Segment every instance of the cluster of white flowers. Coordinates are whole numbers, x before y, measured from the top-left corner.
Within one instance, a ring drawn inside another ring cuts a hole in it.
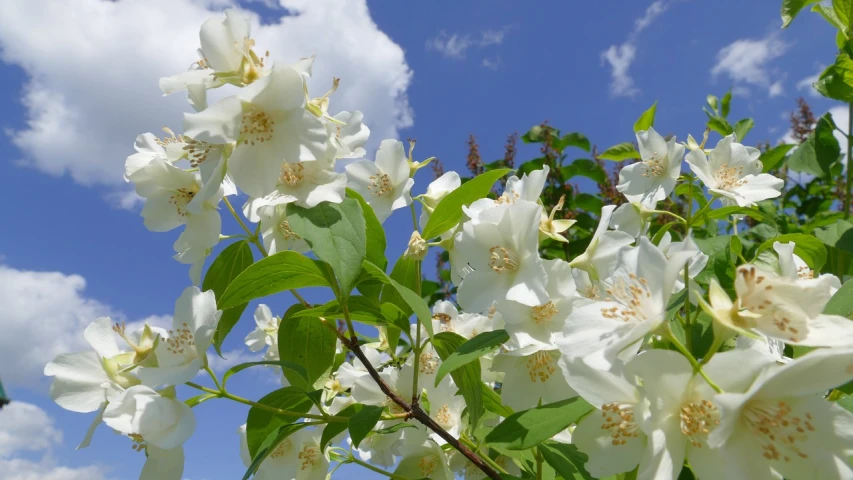
[[[573,221],[554,219],[563,202],[548,213],[540,200],[550,172],[547,166],[507,181],[502,195],[465,205],[461,222],[438,236],[449,255],[457,305],[441,300],[433,306],[432,330],[471,339],[485,332],[504,329],[510,338],[497,352],[480,357],[482,381],[499,390],[502,403],[516,412],[579,396],[597,409],[554,440],[572,443],[588,457],[585,469],[597,478],[638,469],[637,479],[677,478],[685,459],[699,478],[853,478],[849,458],[853,451],[853,416],[820,395],[853,378],[853,324],[846,318],[821,313],[841,281],[812,272],[789,244],[776,243],[779,269],[745,263],[736,269],[734,300],[712,279],[706,294],[695,280],[709,261],[690,236],[675,242],[668,232],[653,242],[646,236],[658,203],[673,194],[685,161],[715,201],[745,207],[780,195],[783,181],[763,172],[758,151],[725,136],[711,151],[691,139],[683,145],[650,129],[636,133],[641,160],[622,169],[617,188],[629,202],[620,207],[606,206],[586,251],[572,260],[544,259],[539,252],[543,241],[563,241]],[[186,89],[195,112],[184,114],[184,134],[140,135],[126,165],[126,178],[145,201],[142,215],[149,230],[166,231],[186,225],[174,246],[177,261],[192,265],[190,279],[198,286],[204,261],[221,239],[220,203],[237,216],[227,197],[243,193],[249,196],[241,212],[256,228],[254,233],[238,218],[246,233],[262,242],[264,253],[311,250],[307,242],[292,231],[286,215],[288,203],[309,209],[325,202],[342,203],[348,187],[361,195],[382,223],[395,210],[412,205],[413,177],[420,166],[396,139],[381,142],[374,161],[358,160],[336,170],[338,160],[363,158],[369,132],[359,112],[327,113],[338,79],[323,96],[311,98],[307,86],[314,57],[287,64],[268,64],[268,56],[255,53],[248,20],[232,10],[208,21],[201,27],[201,59],[187,72],[160,81],[165,94]],[[175,398],[175,386],[189,382],[204,368],[219,318],[214,292],[188,287],[176,303],[173,328],[167,332],[147,325],[133,333],[103,317],[84,331],[94,351],[60,355],[44,369],[54,380],[50,394],[64,409],[99,413],[82,446],[101,422],[131,439],[148,457],[140,479],[181,479],[184,443],[196,428],[191,406]],[[455,439],[466,431],[466,404],[449,374],[435,382],[442,359],[428,340],[414,350],[390,350],[382,328],[379,342],[361,346],[370,367],[353,357],[331,373],[313,415],[337,415],[353,404],[387,407],[375,431],[352,448],[361,461],[384,467],[396,465],[395,475],[404,478],[485,478],[484,473],[432,430],[409,419],[369,375],[372,369],[403,398],[426,397],[430,417]],[[257,469],[256,478],[324,479],[330,467],[330,452],[317,428],[302,428],[277,445]],[[681,347],[671,329],[670,303],[678,294],[713,318],[714,345],[707,358],[696,360],[688,352],[659,349],[662,339]],[[280,360],[279,320],[265,304],[255,310],[256,329],[245,338],[247,347],[271,362]],[[442,199],[462,185],[458,174],[448,171],[420,194],[422,230]],[[792,360],[781,357],[784,344],[824,348]],[[205,90],[227,85],[240,89],[208,107]],[[490,461],[511,475],[522,474],[511,457],[497,456]],[[714,355],[725,341],[737,336],[737,347]],[[243,426],[243,460],[252,464]],[[413,324],[411,338],[430,338]],[[500,419],[492,415],[482,422],[493,427]]]

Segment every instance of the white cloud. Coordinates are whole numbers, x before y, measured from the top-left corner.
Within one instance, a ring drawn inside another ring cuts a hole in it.
[[[196,58],[199,25],[208,17],[220,14],[227,1],[161,0],[106,2],[99,0],[82,0],[74,2],[52,2],[48,8],[43,2],[6,2],[0,20],[0,60],[22,67],[27,76],[22,100],[28,113],[25,127],[10,133],[13,142],[24,154],[20,162],[52,175],[69,174],[78,184],[122,185],[123,164],[137,134],[148,131],[156,132],[164,125],[180,128],[182,112],[190,110],[183,95],[177,94],[163,99],[157,85],[159,77],[183,72]],[[412,125],[412,114],[406,94],[412,74],[405,60],[403,50],[378,28],[371,18],[365,0],[281,0],[289,14],[272,24],[260,26],[256,15],[253,21],[253,32],[261,52],[269,48],[272,58],[289,62],[314,53],[318,54],[310,89],[321,94],[328,88],[333,76],[342,78],[341,87],[332,98],[332,110],[361,109],[372,132],[372,143],[398,135],[398,130]]]
[[[62,441],[62,433],[56,429],[53,419],[45,412],[35,405],[17,401],[11,403],[0,411],[0,458],[9,457],[16,453],[24,451],[40,451],[45,450]]]
[[[221,373],[236,365],[244,363],[260,361],[263,360],[263,356],[259,353],[253,353],[246,349],[236,349],[224,352],[223,353],[224,358],[220,357],[213,352],[208,353],[208,359],[210,367],[217,373]]]
[[[497,70],[503,63],[501,58],[502,57],[498,56],[494,58],[483,58],[482,62],[482,66],[491,70]]]
[[[57,465],[50,453],[51,448],[62,442],[62,432],[55,427],[54,420],[38,407],[32,404],[21,402],[13,402],[0,411],[0,471],[4,480],[105,480],[107,476],[107,469],[101,466],[68,467]],[[18,457],[28,452],[44,452],[40,460],[36,461]]]
[[[771,68],[770,63],[784,54],[788,47],[781,39],[777,33],[773,33],[761,39],[739,39],[724,47],[717,54],[717,60],[711,71],[712,76],[716,78],[722,75],[727,76],[735,85],[745,89],[749,86],[755,86],[765,89],[771,97],[782,94],[783,90],[782,83],[785,77]]]
[[[633,97],[641,91],[635,86],[633,78],[629,75],[629,69],[636,57],[638,38],[640,33],[647,28],[662,14],[670,7],[674,0],[656,0],[647,7],[642,17],[636,19],[633,28],[625,42],[619,45],[611,45],[608,49],[601,53],[601,59],[602,65],[609,65],[611,69],[611,75],[612,79],[610,87],[611,95]]]
[[[500,29],[490,29],[482,31],[477,34],[448,34],[445,30],[440,31],[438,35],[426,41],[426,49],[440,53],[444,57],[455,59],[464,59],[469,49],[474,48],[482,48],[494,45],[501,45],[510,27],[504,27]]]

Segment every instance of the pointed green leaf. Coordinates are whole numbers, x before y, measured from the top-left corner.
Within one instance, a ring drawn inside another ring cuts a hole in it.
[[[470,425],[475,428],[484,411],[482,396],[481,366],[479,361],[468,363],[453,370],[451,375],[466,403]],[[465,338],[455,333],[449,332],[443,332],[435,335],[431,343],[442,360],[446,360],[466,342]]]
[[[509,340],[509,336],[505,330],[497,330],[482,333],[467,341],[456,349],[447,359],[443,360],[436,375],[435,383],[436,387],[440,381],[449,373],[474,361],[496,349],[501,345]]]
[[[269,435],[283,425],[296,422],[301,416],[297,415],[282,415],[257,407],[251,407],[248,414],[246,431],[247,435],[247,441],[250,455],[254,458],[258,452],[261,445]],[[303,414],[308,412],[314,404],[306,392],[294,386],[289,386],[274,391],[261,398],[257,403],[277,409]]]
[[[341,204],[323,202],[309,210],[290,203],[287,208],[288,221],[292,230],[307,242],[316,256],[331,266],[338,280],[342,295],[347,296],[354,286],[361,272],[361,265],[367,254],[366,222],[359,200],[347,197]]]
[[[559,433],[570,425],[579,421],[582,417],[594,408],[580,397],[572,398],[515,413],[496,426],[485,438],[487,443],[511,450],[524,450],[535,446]]]
[[[657,101],[640,116],[637,120],[634,125],[634,132],[637,132],[647,130],[653,126],[655,118]]]
[[[588,456],[578,450],[576,446],[572,444],[565,444],[552,441],[547,441],[537,446],[537,448],[545,461],[565,480],[591,480],[593,477],[584,469],[584,465],[588,460]]]
[[[553,146],[557,151],[562,153],[566,148],[571,146],[576,147],[588,152],[590,151],[590,142],[586,136],[577,132],[573,132],[566,134],[553,142]]]
[[[244,240],[231,244],[220,253],[209,268],[202,283],[202,291],[214,290],[216,300],[220,300],[229,285],[237,276],[254,262],[252,251],[248,242]],[[217,353],[221,356],[221,344],[241,316],[248,304],[244,303],[223,311],[221,318],[217,325],[213,340],[213,345]]]
[[[246,303],[251,300],[287,290],[307,287],[332,286],[332,282],[327,265],[321,262],[292,251],[283,251],[260,260],[244,270],[230,283],[222,296],[218,300],[218,308],[225,310]]]
[[[766,173],[772,170],[780,167],[787,157],[788,152],[796,146],[792,144],[782,144],[768,150],[761,154],[760,159],[763,165],[763,172]]]
[[[289,436],[307,426],[306,424],[298,423],[282,425],[270,432],[257,449],[257,453],[253,457],[252,463],[248,468],[242,479],[243,480],[248,480],[251,476],[255,474],[262,463],[276,448],[282,442]]]
[[[349,425],[350,436],[355,447],[357,447],[360,443],[374,427],[379,420],[384,410],[382,406],[364,405],[361,409],[350,418]]]
[[[292,315],[285,314],[280,325],[278,335],[278,345],[281,361],[289,362],[303,367],[307,373],[308,384],[317,388],[321,388],[334,363],[337,343],[337,337],[333,331],[316,318],[296,318]],[[293,373],[284,369],[284,374],[292,384],[301,380]],[[287,313],[300,311],[305,308],[297,304]]]
[[[751,118],[745,118],[738,121],[734,126],[733,131],[735,134],[738,142],[743,143],[744,138],[747,134],[754,126],[754,120]]]
[[[462,206],[467,206],[479,199],[486,197],[491,190],[495,182],[509,172],[511,169],[497,169],[482,174],[465,183],[455,190],[451,192],[440,201],[431,215],[422,233],[423,239],[431,239],[437,237],[458,224],[462,216]]]
[[[607,149],[597,157],[604,160],[621,161],[631,159],[640,159],[641,155],[636,149],[633,144],[627,142],[625,143],[617,144]]]
[[[801,10],[810,4],[818,2],[820,0],[783,0],[781,10],[782,28],[787,28]]]
[[[407,305],[414,313],[418,317],[432,339],[434,334],[431,321],[432,315],[429,308],[423,298],[413,291],[395,280],[389,277],[380,269],[369,261],[365,261],[364,266],[366,274],[378,279],[382,282],[393,286],[396,291]]]

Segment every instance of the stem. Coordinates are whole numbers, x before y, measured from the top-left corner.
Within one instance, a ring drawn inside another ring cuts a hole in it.
[[[271,412],[280,415],[306,418],[326,422],[345,423],[350,420],[346,417],[338,417],[334,416],[324,417],[321,415],[317,415],[286,410],[281,409],[249,400],[245,398],[234,395],[226,391],[221,391],[212,389],[190,382],[185,382],[187,386],[209,393],[213,394],[220,398],[225,398],[240,403]]]
[[[232,215],[237,221],[250,238],[254,236],[253,232],[249,229],[240,216],[238,215],[228,199],[228,197],[224,195],[223,201]]]
[[[370,470],[374,472],[388,477],[389,478],[397,480],[411,480],[407,477],[404,477],[381,469],[370,464],[362,461],[352,455],[350,455],[349,463],[354,463]]]
[[[413,223],[413,227],[415,231],[419,231],[419,228],[416,214],[415,205],[413,201],[410,205],[411,209],[412,219]]]
[[[685,263],[684,274],[685,293],[686,292],[684,305],[685,313],[685,333],[687,348],[692,350],[692,337],[690,313],[690,299],[689,280],[688,265]]]
[[[219,391],[223,391],[223,388],[220,383],[217,377],[210,367],[209,365],[205,365],[204,370],[209,374],[213,381]]]
[[[299,302],[306,307],[311,308],[311,305],[307,302],[305,298],[301,296],[301,295],[297,290],[293,289],[289,290]]]
[[[848,123],[847,146],[847,165],[844,204],[844,218],[847,219],[850,217],[851,193],[853,190],[853,168],[851,168],[851,157],[853,157],[853,135],[853,102],[848,107]]]
[[[420,365],[419,366],[422,347],[421,330],[422,326],[420,317],[416,315],[416,336],[415,345],[413,345],[414,363],[413,381],[412,390],[412,403],[414,404],[418,402],[419,395],[420,393],[418,388]],[[420,296],[422,287],[421,284],[421,261],[416,261],[417,292]]]
[[[502,474],[509,474],[506,470],[486,455],[481,455],[481,458],[493,468]],[[469,448],[473,449],[476,453],[480,454],[480,448],[475,446],[468,437],[463,434],[460,438]]]
[[[350,314],[348,307],[348,302],[343,301],[341,304],[342,309],[344,318],[346,322],[351,341],[357,344],[358,342],[357,336],[351,319]]]
[[[538,451],[534,451],[534,455],[536,462],[536,480],[542,480],[543,476],[543,460],[541,455]]]
[[[689,361],[695,372],[699,373],[712,388],[718,393],[723,393],[723,391],[716,383],[712,381],[704,371],[701,366],[695,358],[675,336],[669,324],[667,323],[665,328],[665,332],[669,340]]]

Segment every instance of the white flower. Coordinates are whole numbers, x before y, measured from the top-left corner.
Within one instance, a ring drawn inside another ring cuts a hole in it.
[[[713,281],[709,292],[710,308],[716,320],[737,331],[751,330],[790,344],[813,346],[853,346],[853,322],[843,316],[822,314],[831,296],[831,287],[837,279],[831,276],[822,276],[815,279],[789,279],[760,269],[754,265],[744,265],[737,268],[735,287],[739,301],[735,305]]]
[[[520,180],[517,176],[510,176],[506,182],[503,193],[497,198],[493,200],[488,198],[478,199],[469,206],[462,208],[466,215],[476,223],[483,212],[496,207],[500,205],[511,204],[522,201],[538,203],[546,182],[550,169],[546,164],[541,169],[530,172],[530,174],[524,174]]]
[[[187,145],[182,138],[176,137],[174,134],[161,140],[151,133],[137,135],[134,145],[134,149],[138,152],[127,157],[125,167],[125,180],[128,180],[135,172],[151,163],[153,159],[158,158],[170,163],[176,162],[187,155],[185,148]],[[172,133],[167,128],[167,133]]]
[[[712,193],[720,195],[723,205],[735,205],[746,207],[763,200],[778,197],[784,184],[783,180],[762,172],[762,164],[759,159],[760,151],[752,147],[747,147],[735,142],[735,135],[731,134],[720,140],[708,157],[701,149],[693,150],[687,154],[686,160],[691,169]]]
[[[853,350],[845,348],[814,351],[783,366],[775,366],[768,369],[743,393],[730,389],[714,398],[714,403],[720,412],[720,424],[709,433],[707,441],[713,455],[691,458],[691,465],[701,478],[771,478],[770,468],[786,478],[850,479],[853,475],[849,460],[853,447],[853,416],[834,402],[829,402],[822,397],[827,390],[847,382],[853,377]],[[731,458],[741,459],[732,463]]]
[[[426,193],[416,197],[421,201],[423,205],[419,219],[419,225],[421,229],[425,228],[430,216],[440,201],[450,193],[461,186],[461,179],[456,171],[448,171],[428,185]]]
[[[644,213],[649,210],[640,204],[628,202],[621,205],[613,211],[610,221],[610,227],[614,229],[628,234],[635,238],[647,232],[650,224],[644,219]]]
[[[152,445],[164,449],[172,449],[180,446],[194,433],[196,421],[191,408],[183,402],[169,395],[164,395],[144,385],[129,387],[119,398],[108,404],[103,416],[104,422],[110,427],[125,435],[129,436],[138,444]]]
[[[351,112],[343,111],[332,117],[337,122],[327,122],[325,123],[334,151],[330,158],[332,160],[338,159],[361,158],[367,153],[363,147],[369,136],[370,131],[368,127],[363,124],[363,116],[362,112],[358,111]]]
[[[674,137],[667,141],[651,127],[647,130],[636,132],[637,140],[642,161],[626,166],[620,170],[617,188],[631,203],[639,203],[649,208],[654,208],[658,201],[665,199],[673,190],[680,173],[685,147],[677,143]]]
[[[288,250],[304,253],[310,251],[310,248],[305,240],[293,231],[287,219],[286,210],[287,204],[267,205],[255,198],[246,203],[243,208],[243,212],[249,220],[256,223],[260,221],[260,230],[261,238],[269,255]]]
[[[275,65],[269,74],[245,88],[236,96],[227,97],[204,111],[193,114],[184,114],[185,136],[198,141],[214,144],[236,143],[227,165],[236,185],[252,197],[262,197],[274,192],[281,179],[286,177],[284,167],[286,163],[295,164],[301,161],[311,161],[325,158],[330,142],[329,135],[323,122],[305,109],[306,102],[302,74],[291,66]]]
[[[707,265],[709,258],[698,246],[695,242],[691,233],[689,232],[683,241],[673,242],[671,234],[667,231],[659,242],[658,247],[664,254],[668,258],[672,258],[681,252],[686,252],[690,253],[689,259],[686,264],[687,274],[690,285],[690,301],[694,304],[698,303],[698,298],[702,293],[700,287],[692,280],[704,270]],[[684,268],[677,274],[674,286],[673,293],[679,292],[685,288],[684,279]]]
[[[176,251],[181,252],[190,248],[205,249],[218,244],[221,227],[221,218],[216,207],[224,192],[221,186],[217,186],[216,194],[208,198],[201,194],[202,187],[198,175],[173,166],[160,157],[155,157],[144,167],[137,170],[128,177],[135,185],[137,194],[146,199],[142,212],[145,227],[152,231],[162,232],[171,230],[186,223],[185,229],[175,243]]]
[[[585,252],[571,261],[570,265],[574,268],[583,270],[587,272],[591,280],[599,281],[609,276],[616,261],[618,252],[624,247],[634,242],[635,238],[624,231],[613,231],[607,230],[616,206],[609,205],[602,208],[600,220],[596,230]]]
[[[641,237],[637,248],[625,248],[620,253],[616,268],[612,276],[605,280],[606,289],[602,294],[604,302],[595,302],[575,308],[566,321],[563,332],[564,337],[555,341],[563,354],[570,357],[580,357],[605,369],[621,351],[639,348],[639,341],[662,325],[665,320],[667,306],[678,274],[693,252],[680,252],[669,259],[645,237]]]
[[[315,429],[303,428],[287,437],[273,449],[260,465],[253,478],[260,480],[325,480],[329,466],[329,454],[320,448],[320,431]],[[239,430],[241,438],[241,458],[247,467],[251,465],[252,460],[249,454],[246,433],[246,426],[242,425]]]
[[[780,276],[796,280],[810,280],[816,278],[816,273],[807,265],[805,261],[794,252],[796,246],[794,242],[789,242],[784,244],[777,241],[773,243],[773,248],[777,253],[779,261]],[[834,295],[842,286],[840,279],[832,274],[823,274],[819,277],[828,277],[827,281],[830,286],[830,295]]]
[[[535,347],[546,349],[551,347],[553,334],[561,334],[566,320],[572,310],[573,298],[576,292],[574,280],[571,267],[563,260],[556,259],[543,261],[547,275],[548,282],[546,286],[547,302],[534,306],[529,306],[507,300],[501,300],[496,303],[496,308],[501,314],[505,322],[505,328],[518,348]]]
[[[123,368],[132,361],[119,349],[113,334],[113,326],[109,317],[102,317],[91,323],[84,331],[84,336],[93,350],[83,352],[59,354],[56,358],[47,364],[44,370],[44,375],[54,377],[50,390],[50,396],[61,407],[71,411],[85,413],[98,410],[107,402],[115,400],[123,390],[139,383],[138,379],[131,374],[122,372]]]
[[[219,17],[210,18],[203,23],[199,34],[201,48],[199,52],[201,59],[186,72],[170,77],[161,78],[159,85],[164,94],[170,94],[182,90],[188,90],[190,104],[198,111],[206,109],[206,89],[219,87],[225,83],[240,85],[249,84],[261,76],[264,62],[252,49],[254,42],[250,37],[250,24],[248,18],[234,9],[226,9],[225,18]]]
[[[439,446],[430,440],[413,445],[405,445],[401,448],[403,456],[393,474],[406,478],[428,478],[432,480],[452,480],[455,478],[449,467],[449,463],[447,456]]]
[[[481,212],[478,223],[466,222],[462,227],[462,232],[457,234],[454,247],[460,253],[455,260],[463,260],[474,270],[465,276],[458,288],[458,301],[465,310],[475,312],[485,311],[496,300],[507,299],[531,306],[545,304],[548,300],[546,289],[547,276],[538,252],[538,229],[541,207],[533,202],[522,201],[492,208]]]
[[[576,392],[569,386],[564,375],[559,370],[558,362],[561,356],[560,351],[555,349],[550,350],[522,349],[496,355],[492,364],[492,370],[506,373],[502,382],[501,398],[504,404],[517,411],[536,407],[540,401],[544,404],[551,403],[576,396]]]
[[[367,369],[358,358],[353,358],[352,363],[344,362],[338,369],[334,378],[344,390],[352,388],[355,383],[358,379],[369,375]],[[362,351],[370,364],[376,367],[380,364],[381,356],[380,352],[374,348],[362,347]]]
[[[384,222],[391,214],[393,210],[409,206],[412,202],[410,191],[415,182],[410,177],[410,167],[401,142],[389,139],[382,141],[376,155],[376,163],[365,160],[346,165],[347,185],[360,194],[373,209],[380,222]]]
[[[139,376],[145,384],[150,386],[182,384],[192,379],[207,362],[206,351],[211,344],[216,327],[222,312],[217,310],[213,291],[202,292],[196,287],[187,287],[179,298],[176,303],[172,329],[160,341],[155,350],[155,362],[140,367]]]
[[[170,449],[162,449],[153,445],[149,445],[145,448],[147,457],[139,478],[139,480],[179,480],[183,478],[184,462],[185,457],[183,447],[178,447]]]
[[[245,343],[251,352],[258,352],[267,348],[263,358],[268,361],[279,360],[278,345],[278,332],[281,319],[273,316],[269,307],[265,304],[261,304],[255,309],[254,318],[257,328],[248,334],[245,339]]]
[[[454,395],[458,389],[449,376],[447,376],[440,382],[439,386],[433,389],[429,393],[430,409],[430,417],[438,423],[443,429],[451,434],[454,438],[458,438],[463,427],[462,414],[466,406],[464,399],[460,396]],[[430,435],[433,440],[440,445],[447,443],[437,434],[431,431]]]

